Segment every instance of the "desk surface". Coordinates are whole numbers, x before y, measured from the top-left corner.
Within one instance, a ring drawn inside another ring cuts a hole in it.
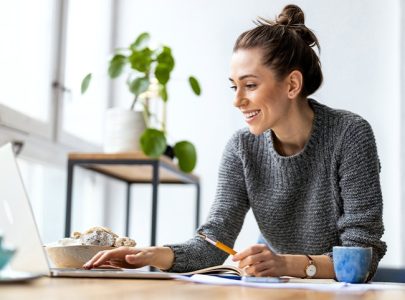
[[[34,300],[59,299],[71,299],[75,300],[88,299],[107,299],[111,300],[116,299],[149,299],[147,300],[162,299],[197,300],[202,299],[206,300],[227,299],[231,300],[244,299],[254,300],[259,299],[308,299],[312,300],[365,299],[369,300],[396,299],[405,299],[405,290],[369,291],[362,294],[342,294],[327,292],[321,292],[306,290],[291,290],[261,289],[245,287],[231,286],[219,286],[207,285],[171,280],[96,279],[66,278],[41,278],[30,283],[22,284],[16,284],[0,285],[0,299],[4,300],[13,299],[30,299]]]
[[[137,165],[135,166],[129,164],[136,161],[141,162],[150,162],[154,161],[159,163],[159,174],[160,182],[167,183],[175,183],[198,182],[199,180],[198,176],[181,172],[175,163],[164,155],[156,159],[148,157],[141,152],[128,152],[124,153],[69,153],[68,159],[85,166],[86,168],[131,182],[152,182],[152,164]],[[114,163],[112,164],[103,164],[102,161],[109,161]],[[101,163],[94,163],[95,160]],[[126,161],[126,163],[122,163],[122,161]],[[85,162],[91,162],[88,164]]]

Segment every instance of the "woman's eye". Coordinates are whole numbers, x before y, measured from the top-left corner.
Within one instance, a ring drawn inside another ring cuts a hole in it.
[[[245,87],[247,89],[254,89],[258,86],[255,84],[246,84]],[[231,89],[235,91],[237,90],[237,86],[235,85],[229,87],[231,88]]]

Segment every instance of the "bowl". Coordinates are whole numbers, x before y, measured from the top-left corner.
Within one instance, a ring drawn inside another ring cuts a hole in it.
[[[46,246],[45,249],[53,267],[58,268],[80,268],[95,255],[100,251],[107,250],[115,249],[115,247],[106,246],[88,245],[71,245],[69,246]]]
[[[10,261],[14,255],[16,251],[13,249],[9,249],[1,248],[0,246],[0,270],[2,270]]]

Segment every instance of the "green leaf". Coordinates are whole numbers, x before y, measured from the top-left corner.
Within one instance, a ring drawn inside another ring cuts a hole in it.
[[[144,131],[144,132],[140,138],[140,142],[142,150],[147,156],[154,158],[156,158],[163,154],[167,146],[165,136],[163,132],[155,129],[149,128]]]
[[[168,95],[167,90],[165,85],[160,85],[159,93],[161,97],[164,102],[167,102],[168,98]]]
[[[117,54],[112,58],[110,62],[108,71],[110,78],[115,78],[119,76],[122,72],[126,63],[126,56],[125,56],[121,54]]]
[[[84,94],[87,90],[89,86],[92,76],[92,74],[90,73],[87,75],[86,75],[82,81],[81,86],[81,94]]]
[[[201,89],[198,81],[195,77],[191,76],[189,78],[189,82],[191,87],[195,94],[199,96],[201,93]]]
[[[149,33],[145,32],[144,32],[140,34],[132,44],[131,43],[130,49],[135,50],[140,49],[142,45],[148,43],[150,39],[150,37]]]
[[[150,83],[149,79],[146,77],[135,78],[129,85],[130,92],[136,95],[139,95],[146,91],[149,87]]]
[[[146,73],[149,71],[151,64],[153,60],[152,58],[153,50],[152,52],[149,48],[145,48],[139,51],[133,50],[131,55],[128,58],[132,68],[140,72]]]
[[[163,85],[167,85],[165,84],[169,81],[170,77],[171,70],[170,67],[163,63],[160,63],[156,66],[155,71],[155,76],[158,81]]]
[[[174,67],[175,63],[174,59],[171,53],[171,48],[164,46],[163,49],[159,55],[158,54],[156,61],[157,59],[158,64],[162,64],[166,65],[169,70],[172,71]]]
[[[181,170],[188,173],[192,171],[195,167],[196,165],[197,157],[196,150],[193,144],[187,141],[183,141],[176,143],[174,147],[174,153],[175,155],[178,159],[179,166]]]

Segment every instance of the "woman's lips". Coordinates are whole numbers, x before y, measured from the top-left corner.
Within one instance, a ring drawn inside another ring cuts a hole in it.
[[[261,112],[260,110],[252,110],[254,111],[243,112],[244,118],[245,116],[245,121],[248,123],[250,123],[254,121],[258,116]]]

